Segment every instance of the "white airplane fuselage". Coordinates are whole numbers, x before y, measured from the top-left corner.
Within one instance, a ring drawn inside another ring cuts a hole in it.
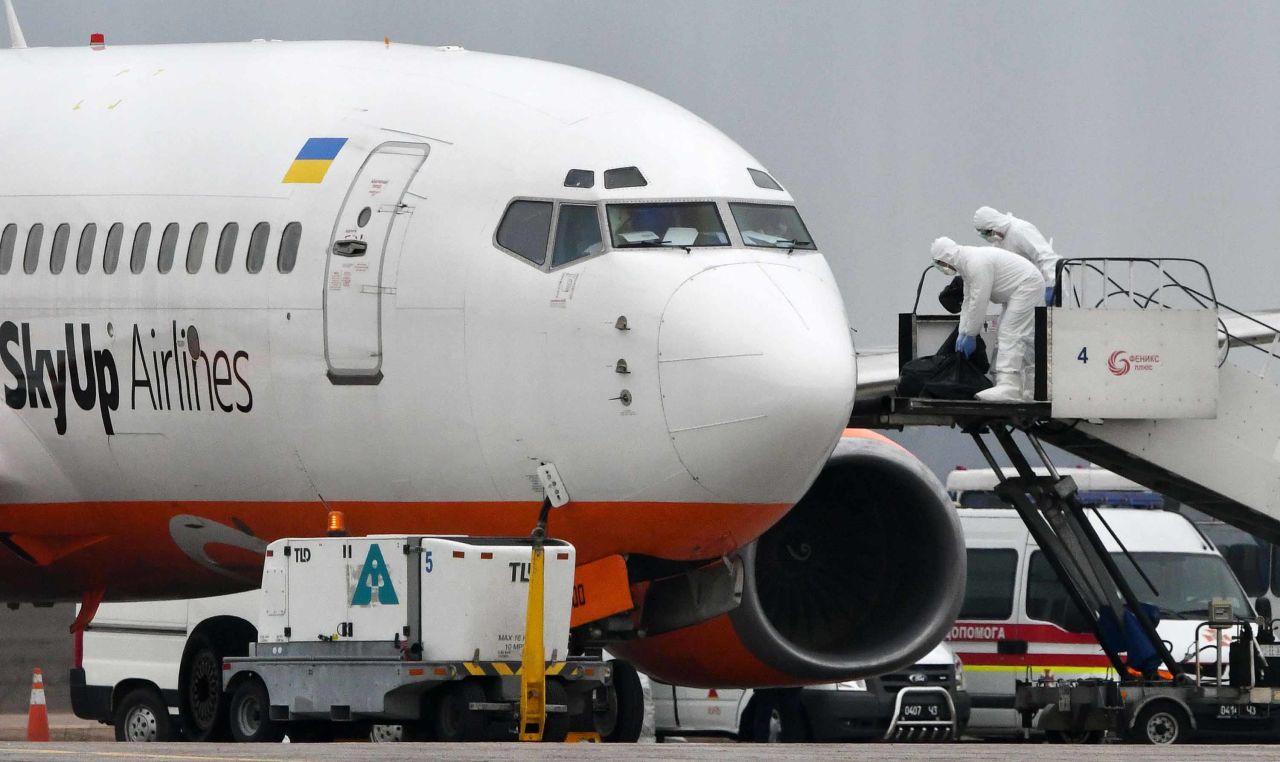
[[[711,126],[658,96],[600,75],[551,64],[464,51],[366,43],[256,43],[3,51],[0,70],[0,236],[12,224],[11,261],[0,281],[0,543],[0,600],[66,599],[94,589],[119,598],[205,594],[246,587],[258,571],[262,543],[279,536],[321,533],[327,509],[343,510],[352,532],[527,533],[542,497],[535,469],[554,463],[572,500],[551,516],[551,532],[577,544],[580,563],[628,552],[673,559],[714,559],[754,539],[789,509],[812,483],[849,417],[855,370],[845,310],[825,259],[816,251],[746,245],[728,202],[794,206],[789,193],[757,186],[748,172],[762,165]],[[595,205],[605,239],[598,252],[561,267],[540,267],[497,245],[496,231],[510,202],[519,198]],[[605,205],[625,201],[714,201],[728,235],[728,246],[614,248]],[[284,274],[277,265],[282,236],[291,222],[301,225],[296,266]],[[605,189],[606,169],[638,167],[647,185]],[[202,222],[208,235],[198,271],[188,272],[189,239]],[[330,164],[293,164],[307,144],[335,153]],[[239,225],[229,261],[219,262],[219,242],[228,223]],[[594,187],[564,187],[573,168],[594,171]],[[368,248],[358,256],[335,255],[334,241],[359,240]],[[108,274],[103,263],[118,222],[119,264]],[[96,226],[82,262],[80,247],[88,225]],[[267,222],[264,254],[253,231]],[[248,269],[254,245],[262,270]],[[284,182],[295,171],[313,182]]]

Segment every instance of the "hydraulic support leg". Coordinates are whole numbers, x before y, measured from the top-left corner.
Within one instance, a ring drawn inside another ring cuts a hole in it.
[[[1020,477],[1007,480],[978,433],[973,434],[975,441],[1002,481],[997,493],[1014,506],[1075,602],[1087,615],[1109,659],[1120,675],[1129,674],[1109,638],[1104,636],[1100,622],[1101,612],[1108,610],[1120,626],[1124,626],[1126,612],[1130,612],[1171,673],[1176,676],[1182,671],[1159,635],[1141,603],[1088,519],[1077,497],[1073,479],[1060,477],[1037,440],[1029,436],[1030,441],[1051,474],[1047,477],[1038,477],[1014,440],[1010,427],[992,425],[992,431]]]

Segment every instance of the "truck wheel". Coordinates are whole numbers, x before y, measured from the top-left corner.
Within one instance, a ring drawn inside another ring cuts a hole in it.
[[[1176,704],[1166,701],[1157,701],[1148,705],[1139,713],[1135,722],[1129,733],[1130,740],[1142,744],[1165,745],[1186,742],[1191,734],[1190,722],[1184,710]]]
[[[155,689],[144,687],[131,690],[121,699],[114,716],[115,739],[122,742],[162,742],[171,740],[171,725],[168,709]]]
[[[545,717],[542,741],[547,742],[563,742],[567,737],[569,730],[570,718],[567,712],[563,713],[559,712],[554,713],[548,712]],[[546,679],[546,704],[568,705],[568,694],[566,688],[560,681],[552,679]]]
[[[238,742],[277,742],[284,736],[283,726],[269,719],[269,696],[265,685],[254,676],[242,681],[233,693],[229,707],[231,737]]]
[[[188,650],[189,655],[182,667],[179,681],[181,696],[179,713],[185,738],[199,742],[225,739],[227,711],[222,689],[222,653],[214,643],[204,635],[196,635]]]
[[[795,743],[809,740],[803,708],[800,703],[800,691],[796,689],[757,690],[753,696],[748,711],[751,721],[749,741],[759,743]]]
[[[1099,730],[1063,731],[1049,730],[1046,734],[1046,740],[1055,744],[1102,744],[1106,732]]]
[[[469,708],[472,702],[485,702],[485,694],[480,684],[471,680],[462,680],[440,689],[440,694],[434,703],[433,734],[436,740],[443,742],[460,742],[482,740],[485,729],[485,716],[483,712]]]
[[[639,740],[643,727],[644,717],[644,693],[638,672],[630,663],[620,660],[611,660],[613,678],[611,684],[602,689],[605,699],[593,708],[593,722],[595,730],[606,743],[633,743]]]
[[[369,732],[369,741],[373,743],[390,743],[399,742],[413,739],[406,739],[406,727],[403,725],[374,724]]]

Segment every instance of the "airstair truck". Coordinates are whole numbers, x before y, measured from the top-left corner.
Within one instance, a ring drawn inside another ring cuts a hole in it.
[[[454,741],[515,739],[520,711],[522,662],[531,576],[531,539],[410,536],[285,538],[271,543],[266,552],[257,638],[248,656],[224,659],[223,680],[228,694],[231,731],[236,741],[273,741],[295,726],[334,723],[401,724],[412,739]],[[567,660],[575,551],[567,542],[545,540],[545,595],[542,644],[546,657],[544,740],[564,740],[573,715],[591,715],[593,691],[609,682],[610,667],[597,659]]]
[[[853,412],[877,426],[956,425],[971,436],[994,472],[1004,474],[984,436],[993,437],[1018,475],[1002,479],[996,493],[1016,510],[1098,640],[1119,679],[1021,687],[1018,696],[1027,718],[1038,714],[1043,728],[1079,738],[1106,729],[1147,743],[1173,743],[1206,733],[1280,738],[1280,684],[1272,655],[1258,643],[1273,632],[1267,607],[1255,639],[1253,625],[1227,605],[1211,605],[1203,629],[1239,632],[1230,656],[1217,654],[1211,680],[1205,680],[1198,655],[1191,667],[1176,658],[1157,631],[1158,613],[1144,598],[1150,579],[1131,585],[1086,514],[1073,479],[1055,470],[1041,442],[1048,442],[1188,504],[1209,515],[1272,541],[1280,540],[1280,387],[1267,374],[1280,356],[1280,329],[1219,303],[1206,267],[1194,260],[1175,258],[1076,258],[1058,262],[1054,305],[1036,310],[1032,399],[1019,404],[887,396]],[[935,349],[956,324],[953,317],[919,316],[914,311],[901,317],[898,362],[905,363]],[[1049,474],[1038,477],[1014,435],[1022,432]],[[1230,349],[1243,346],[1257,352],[1243,365],[1229,361]],[[1124,562],[1142,567],[1121,547]]]

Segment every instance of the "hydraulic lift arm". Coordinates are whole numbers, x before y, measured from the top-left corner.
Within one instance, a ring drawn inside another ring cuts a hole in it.
[[[1172,675],[1182,674],[1181,666],[1167,648],[1142,604],[1090,523],[1083,507],[1078,501],[1074,481],[1060,477],[1034,435],[1026,435],[1052,475],[1039,478],[1014,440],[1011,428],[1006,425],[991,424],[990,428],[1020,476],[1016,479],[1003,480],[998,493],[1012,503],[1075,602],[1088,617],[1100,645],[1121,676],[1130,674],[1115,645],[1116,632],[1106,633],[1100,619],[1101,612],[1108,609],[1121,630],[1129,612]],[[997,475],[1003,473],[979,433],[972,432],[975,441]]]

